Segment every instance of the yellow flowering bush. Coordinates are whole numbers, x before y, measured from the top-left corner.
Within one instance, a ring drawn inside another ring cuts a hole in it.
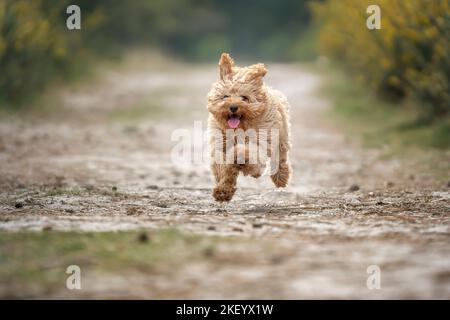
[[[67,30],[65,22],[65,10],[71,1],[29,0],[1,0],[0,5],[0,106],[2,102],[14,103],[40,90],[47,84],[49,80],[58,76],[63,76],[81,49],[81,35]],[[90,17],[90,11],[85,19],[92,24]]]
[[[321,2],[313,2],[312,9],[314,17],[319,29],[318,43],[320,52],[333,58],[348,67],[383,95],[396,98],[413,97],[422,102],[423,107],[427,114],[434,115],[448,114],[450,110],[450,52],[449,48],[450,28],[450,0],[329,0]],[[366,26],[366,20],[369,16],[365,10],[370,5],[378,5],[381,10],[381,29],[369,30]]]

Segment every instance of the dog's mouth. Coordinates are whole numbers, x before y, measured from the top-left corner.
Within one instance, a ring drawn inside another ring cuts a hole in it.
[[[239,126],[241,118],[241,116],[235,115],[230,115],[227,122],[229,127],[233,129],[235,129]]]

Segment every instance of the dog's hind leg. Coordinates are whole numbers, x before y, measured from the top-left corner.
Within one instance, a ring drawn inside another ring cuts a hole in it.
[[[289,161],[288,155],[289,149],[289,141],[280,141],[279,152],[279,158],[277,159],[271,158],[271,170],[275,167],[276,172],[271,175],[271,179],[277,188],[286,187],[288,184],[292,171]]]

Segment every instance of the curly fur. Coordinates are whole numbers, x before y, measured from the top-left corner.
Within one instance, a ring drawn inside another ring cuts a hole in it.
[[[290,145],[289,105],[285,96],[280,92],[265,85],[263,79],[267,72],[265,66],[260,63],[245,67],[236,67],[232,58],[226,53],[222,53],[219,63],[219,80],[214,83],[208,95],[208,101],[207,108],[209,112],[208,127],[211,131],[222,133],[223,142],[226,138],[226,130],[230,130],[228,123],[230,116],[230,106],[238,106],[238,111],[232,114],[240,119],[239,127],[235,129],[245,130],[252,129],[257,132],[261,129],[269,130],[275,128],[279,130],[278,158],[277,167],[272,172],[271,178],[276,187],[286,187],[289,181],[292,172],[288,156]],[[215,158],[216,143],[217,135],[210,135],[211,153],[212,159],[211,168],[214,175],[216,184],[212,196],[218,201],[230,201],[236,190],[236,183],[239,172],[257,178],[261,176],[265,168],[265,159],[259,159],[257,164],[248,164],[248,143],[240,144],[236,141],[232,146],[232,154],[237,154],[239,148],[244,149],[245,159],[244,163],[219,163]],[[269,146],[268,156],[272,157]],[[227,151],[224,144],[223,152]]]

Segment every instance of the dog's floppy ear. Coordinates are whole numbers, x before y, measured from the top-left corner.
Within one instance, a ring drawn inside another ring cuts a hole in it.
[[[222,53],[221,57],[219,61],[219,68],[220,80],[224,80],[228,78],[232,75],[232,68],[234,64],[234,62],[230,55],[226,53]]]
[[[257,80],[261,80],[262,82],[262,77],[266,76],[267,70],[264,64],[260,63],[258,63],[248,67],[248,70],[245,77],[246,81],[250,81],[251,82]]]

